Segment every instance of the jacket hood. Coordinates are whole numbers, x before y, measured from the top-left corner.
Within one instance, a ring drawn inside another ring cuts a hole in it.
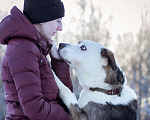
[[[37,44],[43,49],[46,51],[50,50],[50,49],[52,45],[47,42],[46,41],[40,34],[34,26],[26,17],[15,5],[11,10],[10,13],[11,14],[7,16],[1,21],[0,26],[0,43],[5,45],[8,44],[9,40],[12,38],[24,38],[30,40],[36,44]]]

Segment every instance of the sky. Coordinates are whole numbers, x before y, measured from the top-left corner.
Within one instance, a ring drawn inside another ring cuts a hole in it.
[[[116,38],[119,33],[121,35],[127,32],[131,32],[134,34],[136,34],[138,32],[141,25],[141,14],[145,14],[146,9],[148,12],[149,10],[148,16],[149,22],[150,20],[150,0],[93,0],[93,4],[102,6],[101,7],[102,13],[103,14],[103,18],[106,19],[108,18],[111,13],[113,17],[113,18],[110,30],[112,38]],[[66,11],[64,20],[68,21],[71,17],[72,16],[78,17],[78,14],[76,6],[76,1],[78,0],[62,0],[64,3]],[[19,8],[22,9],[23,4],[23,0],[0,0],[0,10],[5,11],[10,11],[11,7],[15,5]],[[91,0],[87,0],[89,1]]]

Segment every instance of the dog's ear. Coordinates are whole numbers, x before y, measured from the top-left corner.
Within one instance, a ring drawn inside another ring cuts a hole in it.
[[[123,74],[122,70],[121,72],[120,69],[118,69],[117,71],[117,75],[116,78],[117,76],[117,81],[121,83],[122,84],[123,84],[125,80]]]
[[[101,48],[101,53],[102,57],[104,57],[108,59],[108,63],[111,67],[114,72],[117,68],[116,62],[115,61],[114,54],[109,50],[105,48]]]

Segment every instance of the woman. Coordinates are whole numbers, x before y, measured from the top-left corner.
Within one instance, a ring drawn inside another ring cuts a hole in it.
[[[53,69],[62,82],[68,87],[72,90],[72,84],[70,79],[69,68],[67,64],[63,60],[59,59],[59,55],[57,54],[57,50],[51,39],[57,32],[62,30],[62,25],[61,21],[64,16],[64,8],[63,3],[59,0],[25,0],[23,14],[17,7],[13,7],[9,15],[2,20],[0,24],[0,43],[7,45],[6,51],[1,64],[1,78],[3,82],[5,95],[5,99],[7,106],[7,111],[6,120],[68,120],[69,118],[68,110],[59,97],[59,91],[53,76],[51,69]],[[49,53],[51,57],[51,64],[47,61],[46,57]]]

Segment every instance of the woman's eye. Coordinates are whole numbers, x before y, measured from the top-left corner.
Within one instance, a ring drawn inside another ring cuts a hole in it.
[[[87,50],[85,45],[83,45],[79,48],[82,48],[80,49],[84,51]]]

